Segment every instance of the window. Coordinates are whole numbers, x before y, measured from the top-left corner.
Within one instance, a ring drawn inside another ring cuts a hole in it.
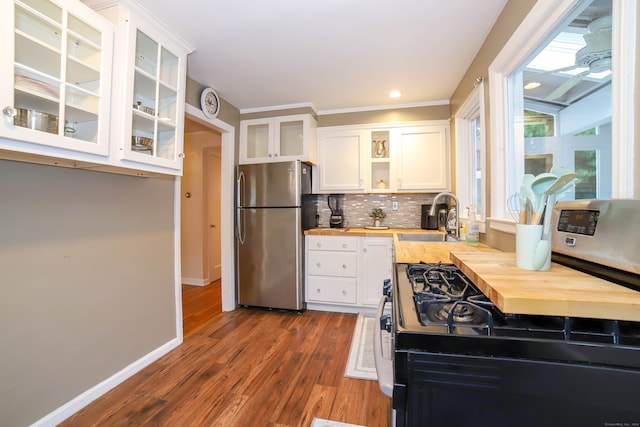
[[[457,150],[458,191],[457,196],[462,207],[467,207],[472,204],[476,206],[476,214],[481,226],[481,231],[485,232],[483,225],[486,217],[486,203],[485,176],[486,170],[485,139],[484,84],[479,78],[474,89],[468,98],[461,107],[455,118],[456,140],[458,145]],[[460,213],[462,217],[468,216],[465,208]]]
[[[513,225],[506,208],[506,199],[516,191],[526,170],[538,170],[557,164],[582,174],[586,188],[577,187],[574,197],[631,197],[633,193],[633,125],[634,105],[632,96],[628,96],[634,84],[635,42],[636,2],[617,0],[539,0],[489,68],[489,79],[491,90],[492,168],[491,227],[505,231],[513,232]],[[577,54],[585,45],[586,37],[575,37],[575,31],[585,33],[594,32],[588,28],[577,30],[570,24],[576,17],[591,14],[595,18],[605,16],[608,7],[611,19],[609,64],[602,63],[604,70],[576,66],[584,52]],[[540,78],[550,81],[552,76],[556,81],[555,88],[536,96],[525,92],[536,89],[535,85],[527,86]],[[555,49],[556,58],[550,62],[543,57]],[[573,63],[562,63],[561,54],[575,59]],[[574,97],[583,89],[583,95]]]

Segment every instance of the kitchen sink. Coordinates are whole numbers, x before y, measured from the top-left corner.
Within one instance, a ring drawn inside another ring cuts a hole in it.
[[[398,233],[397,236],[398,240],[403,241],[426,242],[436,242],[455,241],[455,237],[442,233]]]

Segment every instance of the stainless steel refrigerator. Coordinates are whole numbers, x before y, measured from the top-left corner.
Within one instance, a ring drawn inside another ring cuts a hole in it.
[[[238,305],[263,307],[301,311],[305,308],[304,295],[303,229],[314,227],[317,221],[315,204],[311,194],[311,166],[298,161],[244,165],[238,166],[236,217],[237,279]]]

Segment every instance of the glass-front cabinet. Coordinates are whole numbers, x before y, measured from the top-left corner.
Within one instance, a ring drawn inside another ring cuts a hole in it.
[[[113,52],[113,25],[84,5],[74,0],[8,0],[0,3],[0,34],[4,34],[5,46],[0,51],[0,105],[3,114],[0,136],[10,140],[36,144],[42,151],[49,147],[107,156],[109,152],[109,117],[111,86],[111,60]],[[1,144],[11,148],[9,142]]]
[[[124,10],[127,39],[127,59],[125,63],[125,89],[120,100],[123,113],[118,126],[123,132],[120,153],[122,160],[153,165],[174,170],[179,174],[182,170],[184,107],[186,76],[186,58],[189,49],[157,25],[153,25],[133,11]]]
[[[250,119],[241,121],[240,134],[240,164],[244,164],[268,162],[279,162],[297,160],[313,162],[315,158],[316,130],[316,121],[310,114],[302,114],[298,115],[284,116],[270,118]]]

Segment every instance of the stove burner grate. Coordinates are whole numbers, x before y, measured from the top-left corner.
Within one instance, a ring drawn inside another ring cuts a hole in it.
[[[474,308],[467,304],[462,304],[450,303],[442,306],[437,312],[435,316],[438,320],[447,321],[451,317],[452,321],[456,323],[471,323],[474,319]]]
[[[425,300],[417,305],[420,323],[426,326],[446,326],[448,333],[452,333],[455,328],[459,326],[465,326],[477,328],[485,331],[484,334],[490,335],[493,322],[493,316],[490,310],[465,300],[448,301],[438,300]]]
[[[406,271],[413,288],[413,297],[420,323],[426,326],[444,326],[450,334],[457,327],[465,326],[484,330],[486,334],[490,334],[491,325],[493,324],[492,313],[495,307],[460,271],[454,264],[426,264],[422,263],[409,265]]]

